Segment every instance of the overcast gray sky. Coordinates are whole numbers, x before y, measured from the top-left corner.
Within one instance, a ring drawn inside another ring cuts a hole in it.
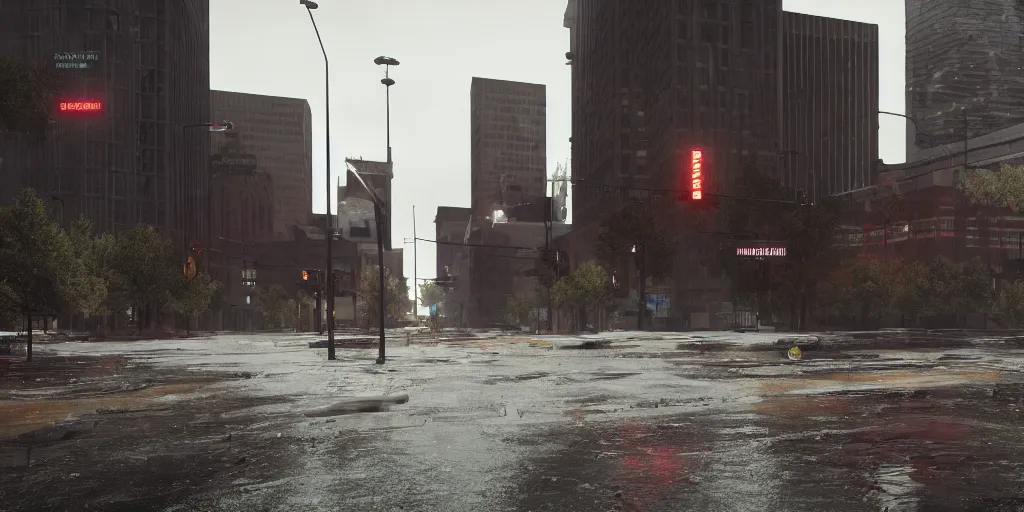
[[[417,236],[434,239],[433,219],[438,205],[468,206],[470,181],[469,87],[473,76],[547,84],[549,169],[569,158],[570,112],[570,74],[563,55],[568,50],[568,31],[562,27],[565,0],[519,0],[511,3],[488,0],[320,0],[320,8],[314,11],[331,63],[332,183],[344,170],[344,157],[386,158],[383,70],[372,62],[379,55],[393,56],[402,62],[392,75],[397,83],[392,89],[392,142],[395,165],[394,196],[394,245],[413,235],[412,205],[416,205]],[[313,149],[314,211],[325,211],[324,170],[325,158],[323,61],[309,18],[297,0],[211,0],[211,88],[308,99],[313,113],[314,144]],[[904,2],[889,0],[784,0],[785,10],[879,24],[881,36],[881,110],[904,112]],[[880,121],[881,157],[888,162],[903,162],[905,129],[901,119],[884,115]],[[419,277],[433,277],[435,265],[433,244],[419,243]],[[413,276],[412,245],[407,245],[406,276]]]

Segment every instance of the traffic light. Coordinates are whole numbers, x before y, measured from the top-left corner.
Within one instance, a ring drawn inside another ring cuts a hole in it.
[[[305,282],[311,281],[310,280],[311,276],[310,271],[306,270],[302,270],[301,273],[301,280]]]
[[[450,275],[449,267],[445,266],[441,275],[434,279],[435,284],[442,287],[446,291],[450,291],[454,287],[456,278]]]

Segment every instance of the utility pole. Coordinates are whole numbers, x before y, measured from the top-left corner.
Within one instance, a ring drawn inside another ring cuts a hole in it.
[[[413,285],[414,297],[414,301],[413,316],[418,326],[418,303],[419,283],[417,273],[418,268],[417,261],[417,239],[416,224],[415,205],[412,206],[413,216],[413,234],[414,256],[414,281]]]

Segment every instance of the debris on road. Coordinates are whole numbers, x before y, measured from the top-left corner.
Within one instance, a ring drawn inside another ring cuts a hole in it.
[[[338,402],[331,405],[308,411],[303,414],[307,417],[327,417],[369,412],[380,412],[386,409],[387,406],[393,404],[403,404],[408,402],[409,398],[408,394],[399,394],[401,395],[387,396],[363,397],[349,399]]]

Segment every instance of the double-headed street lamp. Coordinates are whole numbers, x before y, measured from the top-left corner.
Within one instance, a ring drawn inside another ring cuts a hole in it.
[[[323,54],[325,67],[325,91],[326,155],[326,174],[325,178],[326,188],[326,225],[325,234],[326,252],[325,281],[324,288],[327,304],[328,360],[336,360],[334,333],[334,295],[332,275],[333,265],[332,247],[333,243],[333,224],[331,214],[331,158],[329,76],[329,61],[314,18],[311,11],[318,8],[318,4],[312,0],[300,0],[299,3],[306,8]]]
[[[392,163],[392,152],[390,142],[390,87],[394,85],[396,81],[389,77],[389,71],[391,66],[397,66],[401,63],[392,57],[380,56],[374,59],[375,64],[385,66],[385,76],[380,82],[385,85],[386,91],[386,122],[387,144],[387,162]]]

